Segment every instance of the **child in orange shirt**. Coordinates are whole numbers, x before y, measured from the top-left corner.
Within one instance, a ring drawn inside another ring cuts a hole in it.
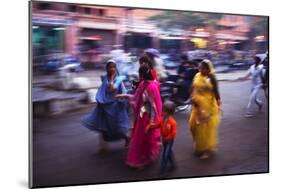
[[[172,148],[174,140],[176,134],[176,130],[177,124],[174,118],[173,117],[175,111],[175,107],[174,103],[170,101],[166,101],[163,105],[163,108],[162,117],[159,123],[157,123],[151,124],[146,126],[146,132],[153,128],[160,128],[161,132],[163,147],[162,159],[161,164],[161,170],[164,172],[169,162],[170,164],[170,170],[174,169],[175,165],[174,160]]]

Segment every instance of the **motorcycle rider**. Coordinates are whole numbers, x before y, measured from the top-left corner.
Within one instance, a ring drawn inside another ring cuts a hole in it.
[[[185,101],[189,98],[190,92],[190,88],[194,77],[198,72],[197,63],[194,61],[189,61],[187,55],[182,55],[181,58],[181,64],[178,69],[177,72],[179,76],[179,81],[178,79],[179,84],[178,85],[178,89],[176,95],[177,100],[184,101]]]
[[[162,60],[160,57],[160,54],[158,50],[157,49],[149,48],[145,50],[144,53],[147,56],[152,60],[152,68],[156,71],[157,75],[159,81],[162,81],[166,79],[167,77],[167,76],[163,61]]]

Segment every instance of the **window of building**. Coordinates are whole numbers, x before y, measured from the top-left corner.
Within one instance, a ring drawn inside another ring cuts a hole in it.
[[[105,10],[103,9],[97,9],[93,8],[92,10],[92,14],[96,16],[104,16],[105,12]]]
[[[93,16],[94,15],[98,15],[98,9],[93,8],[92,11]]]
[[[68,8],[69,11],[72,12],[77,12],[77,6],[73,5],[70,5]]]
[[[38,9],[41,10],[50,10],[51,8],[51,4],[47,3],[41,3],[38,5]]]
[[[105,12],[104,9],[99,9],[98,13],[100,17],[101,16],[104,16]]]
[[[91,8],[85,8],[85,14],[91,14]]]

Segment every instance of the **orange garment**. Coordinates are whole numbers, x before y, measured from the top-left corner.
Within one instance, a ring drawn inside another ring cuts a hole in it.
[[[164,141],[169,141],[174,139],[176,134],[176,130],[177,124],[175,120],[172,116],[169,116],[167,120],[165,120],[163,116],[160,121],[160,122],[153,127],[154,128],[160,128],[161,134],[162,137]]]

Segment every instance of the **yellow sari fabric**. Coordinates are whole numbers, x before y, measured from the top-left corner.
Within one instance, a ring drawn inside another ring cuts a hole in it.
[[[213,89],[211,81],[206,77],[198,73],[195,77],[192,86],[193,88],[191,96],[192,100],[196,105],[193,105],[189,121],[190,129],[193,138],[195,150],[196,153],[202,153],[208,151],[212,152],[216,150],[217,146],[217,130],[220,123],[220,114]]]

